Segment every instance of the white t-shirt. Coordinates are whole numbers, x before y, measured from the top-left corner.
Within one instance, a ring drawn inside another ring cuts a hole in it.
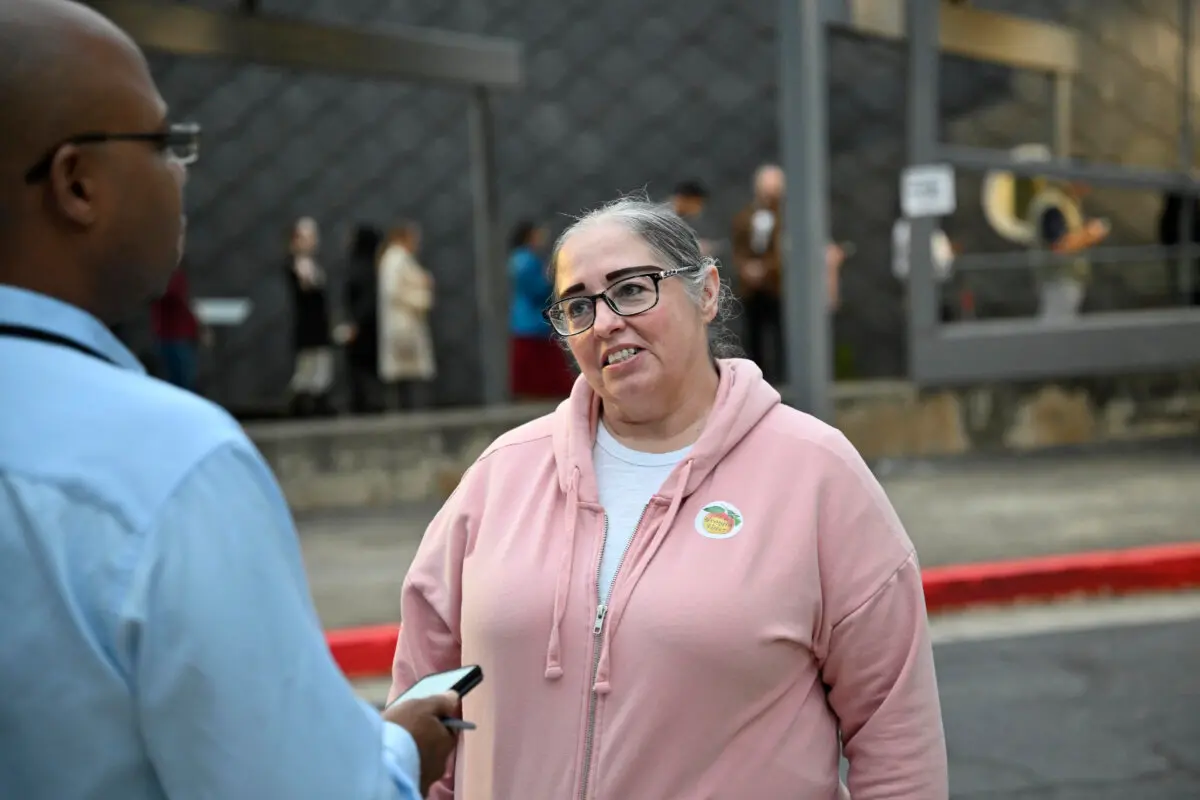
[[[604,509],[608,520],[608,532],[601,561],[599,585],[600,603],[607,603],[610,591],[623,555],[651,498],[660,488],[674,467],[687,455],[691,447],[663,454],[635,451],[619,443],[601,423],[598,427],[593,453],[600,502]]]
[[[772,236],[777,222],[775,213],[769,209],[761,208],[753,213],[750,220],[750,243],[752,251],[757,255],[764,255],[770,247]]]
[[[892,232],[893,264],[893,273],[901,280],[907,280],[910,271],[911,233],[911,225],[907,219],[902,218],[895,221]],[[934,274],[936,282],[945,282],[950,276],[954,260],[954,252],[948,237],[941,229],[934,229],[931,240]]]

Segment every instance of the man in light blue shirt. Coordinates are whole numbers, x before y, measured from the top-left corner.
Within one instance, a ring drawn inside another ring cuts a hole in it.
[[[141,54],[117,29],[85,7],[62,0],[0,1],[0,615],[0,797],[24,800],[214,798],[239,800],[413,798],[443,774],[455,736],[440,720],[456,712],[451,696],[400,704],[383,717],[356,697],[329,654],[309,593],[294,527],[278,486],[258,453],[228,414],[193,395],[150,378],[101,321],[114,321],[162,289],[179,260],[184,164],[196,158],[198,129],[166,124],[165,110]]]

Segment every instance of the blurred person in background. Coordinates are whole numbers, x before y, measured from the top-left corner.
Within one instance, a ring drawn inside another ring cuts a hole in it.
[[[738,293],[743,305],[747,355],[760,366],[767,381],[776,385],[784,380],[784,339],[782,313],[783,216],[786,182],[784,172],[778,165],[765,164],[755,172],[753,200],[734,218],[732,230],[732,253],[737,274]],[[840,271],[847,255],[842,246],[831,242],[826,246],[825,257],[828,308],[832,311],[840,306]]]
[[[676,185],[669,202],[671,210],[697,232],[701,246],[702,253],[707,257],[716,257],[718,245],[715,237],[709,236],[706,227],[705,211],[709,200],[709,191],[699,180],[683,180]]]
[[[405,221],[391,231],[385,248],[380,258],[378,311],[379,327],[379,350],[378,375],[388,394],[387,405],[391,408],[415,409],[429,405],[429,384],[436,376],[436,363],[429,317],[434,305],[434,281],[432,276],[417,260],[421,242],[421,229],[415,222]]]
[[[569,395],[575,378],[563,350],[553,336],[552,327],[542,314],[552,292],[543,253],[548,237],[546,228],[526,219],[515,226],[510,239],[510,251],[507,265],[510,295],[509,323],[510,337],[510,392],[515,400],[560,399]]]
[[[940,226],[934,228],[930,241],[932,253],[934,280],[938,290],[939,314],[941,322],[949,322],[961,316],[953,298],[949,295],[952,290],[953,266],[956,255],[955,246]],[[907,285],[911,271],[911,222],[903,214],[898,200],[895,209],[896,216],[892,230],[892,274],[902,283]]]
[[[379,262],[383,240],[383,233],[376,227],[359,224],[352,233],[347,260],[347,278],[344,289],[344,302],[348,319],[341,331],[339,338],[345,343],[350,386],[350,408],[353,413],[371,413],[381,410],[378,394],[380,387],[378,370],[379,360]]]
[[[297,416],[332,415],[334,410],[330,401],[330,393],[334,378],[334,356],[326,288],[326,273],[315,257],[320,244],[318,223],[311,217],[304,217],[296,221],[291,232],[288,255],[284,267],[290,289],[293,317],[293,346],[295,354],[294,370],[290,385],[292,396],[292,412]]]
[[[146,375],[135,358],[106,327],[140,312],[165,290],[181,259],[183,192],[188,166],[199,158],[200,127],[172,120],[137,45],[109,21],[82,4],[57,0],[4,0],[0,5],[0,554],[0,687],[0,797],[15,800],[196,800],[200,798],[414,800],[444,769],[456,737],[440,720],[456,711],[455,697],[399,704],[382,715],[357,697],[332,658],[311,599],[296,531],[281,490],[260,454],[234,419],[211,402]]]
[[[458,756],[455,771],[430,794],[434,798],[839,798],[839,754],[849,761],[848,784],[853,800],[947,800],[947,756],[920,570],[912,543],[878,482],[848,440],[836,429],[785,404],[751,361],[720,358],[706,332],[727,300],[713,260],[702,256],[695,233],[660,203],[625,198],[582,218],[561,236],[549,260],[556,300],[546,313],[583,372],[570,397],[555,412],[505,434],[481,454],[428,529],[404,581],[391,698],[428,672],[479,663],[488,679],[463,700],[466,713],[484,724]]]
[[[200,344],[202,337],[202,329],[191,306],[191,294],[187,278],[186,261],[172,275],[164,294],[153,302],[151,308],[153,326],[158,356],[164,379],[174,385],[189,391],[196,391]]]
[[[1083,253],[1104,241],[1110,234],[1110,223],[1104,219],[1086,217],[1081,203],[1090,188],[1081,183],[1062,184],[1043,179],[1034,179],[1035,193],[1030,201],[1027,215],[1029,222],[1038,231],[1033,247],[1059,254],[1080,254],[1077,258],[1041,267],[1037,270],[1039,293],[1039,316],[1045,321],[1073,319],[1080,313],[1091,277],[1091,265]]]
[[[1158,223],[1159,243],[1165,246],[1176,246],[1182,244],[1184,239],[1183,229],[1181,224],[1184,213],[1191,221],[1191,244],[1200,244],[1200,204],[1197,204],[1195,196],[1176,191],[1170,191],[1163,196],[1163,204]],[[1185,268],[1191,270],[1190,283],[1191,290],[1184,299],[1185,305],[1200,306],[1200,271],[1196,268],[1200,260],[1200,256],[1196,256],[1186,262]],[[1176,292],[1182,284],[1178,259],[1172,259],[1172,267],[1168,272],[1172,277],[1171,292]]]
[[[783,170],[775,165],[762,165],[755,174],[753,200],[734,218],[731,239],[733,256],[738,280],[737,289],[743,306],[745,342],[748,355],[762,370],[766,381],[775,384],[783,379],[783,337],[780,294],[781,284],[781,253],[782,209],[785,187]]]

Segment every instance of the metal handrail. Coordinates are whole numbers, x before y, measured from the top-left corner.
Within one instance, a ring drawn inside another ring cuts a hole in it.
[[[1149,261],[1175,261],[1190,257],[1200,258],[1200,244],[1184,244],[1173,246],[1148,245],[1096,247],[1082,252],[1061,254],[1042,250],[1018,250],[1005,252],[964,254],[955,257],[954,268],[958,272],[991,270],[1016,270],[1031,269],[1060,264],[1070,264],[1082,258],[1093,265],[1134,265]]]

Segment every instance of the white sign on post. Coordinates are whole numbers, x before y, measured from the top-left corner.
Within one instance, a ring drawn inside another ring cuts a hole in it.
[[[946,164],[931,164],[911,166],[903,170],[901,178],[901,211],[906,218],[932,217],[950,216],[956,209],[955,176],[953,166]]]

